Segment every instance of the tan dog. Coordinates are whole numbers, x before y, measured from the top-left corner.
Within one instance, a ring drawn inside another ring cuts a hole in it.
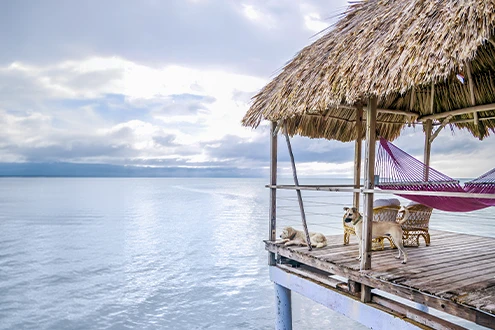
[[[307,246],[306,237],[305,233],[303,231],[297,230],[292,227],[285,227],[282,232],[280,236],[283,240],[279,240],[275,243],[285,243],[284,246],[296,245],[300,245]],[[323,234],[319,233],[314,233],[310,232],[309,234],[310,238],[310,242],[312,247],[321,248],[326,246],[327,242],[326,238]]]
[[[390,237],[399,250],[399,255],[395,258],[400,259],[401,255],[401,251],[404,255],[404,259],[402,262],[404,265],[407,261],[407,254],[404,248],[402,239],[403,235],[403,231],[400,225],[405,222],[409,215],[409,211],[405,208],[401,208],[401,212],[404,212],[404,214],[399,222],[379,221],[381,222],[374,221],[372,225],[372,239],[379,237],[386,236]],[[362,232],[363,218],[362,216],[355,207],[349,208],[344,206],[344,222],[353,224],[359,243],[359,255],[358,259],[361,259],[362,251]]]

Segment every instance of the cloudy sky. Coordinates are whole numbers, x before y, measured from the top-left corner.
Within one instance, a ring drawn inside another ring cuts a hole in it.
[[[347,1],[195,0],[160,1],[156,0],[124,1],[120,0],[52,1],[7,0],[0,2],[0,39],[2,43],[0,64],[0,163],[69,163],[237,169],[256,175],[266,175],[268,164],[268,128],[265,124],[256,130],[242,127],[240,121],[249,106],[251,97],[271,79],[298,50],[315,40],[315,34],[332,24],[345,9]],[[480,142],[459,131],[453,133],[447,129],[433,142],[432,165],[454,177],[475,177],[495,166],[489,156],[495,146],[493,137]],[[354,145],[335,142],[294,138],[293,147],[300,175],[322,174],[351,176]],[[400,147],[417,156],[422,154],[422,129],[408,129],[397,142]],[[281,172],[289,170],[284,141],[280,140]],[[480,160],[474,164],[470,160],[474,157]]]

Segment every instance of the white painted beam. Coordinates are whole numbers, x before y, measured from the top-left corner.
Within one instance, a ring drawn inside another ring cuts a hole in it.
[[[369,304],[362,303],[354,297],[345,294],[322,286],[314,282],[293,274],[284,271],[271,265],[270,270],[270,280],[292,291],[307,297],[320,304],[352,319],[372,329],[391,329],[416,330],[421,328],[417,325],[409,322],[396,315],[386,312]]]

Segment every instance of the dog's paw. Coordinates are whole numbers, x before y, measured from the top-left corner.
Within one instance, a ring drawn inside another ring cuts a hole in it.
[[[396,259],[400,259],[400,256],[395,256]]]
[[[402,264],[406,264],[406,261],[404,260],[403,259]]]

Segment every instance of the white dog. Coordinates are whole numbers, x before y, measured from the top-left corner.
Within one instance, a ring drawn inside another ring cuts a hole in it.
[[[300,245],[307,246],[306,237],[304,231],[297,230],[291,227],[285,227],[282,232],[280,236],[283,240],[279,240],[275,243],[285,243],[284,246],[296,245]],[[310,232],[309,234],[310,238],[310,242],[312,247],[321,248],[326,246],[327,242],[326,238],[323,234],[319,233],[314,233]]]
[[[404,255],[404,259],[402,262],[404,265],[407,261],[407,254],[404,248],[402,239],[403,235],[403,231],[400,225],[405,222],[410,214],[407,208],[401,208],[401,212],[404,212],[404,215],[399,222],[382,221],[378,222],[373,222],[372,227],[372,239],[379,237],[386,236],[390,237],[399,250],[399,255],[395,258],[400,259],[401,255],[401,251]],[[355,207],[349,208],[344,206],[344,222],[353,224],[359,243],[359,255],[358,259],[360,259],[362,254],[362,223],[363,218],[362,216]]]

